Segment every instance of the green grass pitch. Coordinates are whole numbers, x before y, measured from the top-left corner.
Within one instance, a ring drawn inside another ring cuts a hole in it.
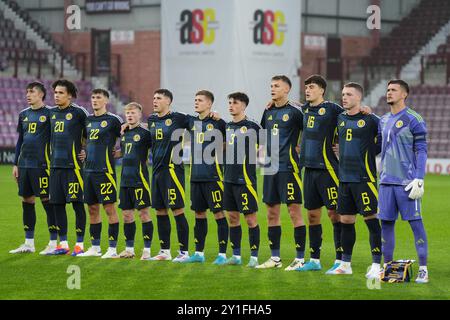
[[[449,238],[450,223],[449,176],[427,176],[425,182],[425,194],[423,204],[423,215],[429,242],[429,261],[430,283],[423,286],[415,283],[393,284],[382,284],[380,289],[369,289],[364,274],[371,261],[367,229],[361,217],[357,221],[357,239],[353,256],[353,276],[328,276],[324,274],[334,261],[332,227],[325,213],[322,218],[323,228],[322,265],[324,270],[320,272],[285,272],[284,267],[291,262],[295,255],[293,243],[293,229],[286,208],[282,212],[282,235],[281,250],[283,262],[283,269],[257,270],[245,268],[249,255],[247,228],[243,219],[243,266],[217,266],[211,265],[218,251],[216,225],[210,213],[205,253],[207,263],[183,265],[167,262],[141,261],[137,258],[132,260],[102,260],[98,258],[79,258],[68,256],[41,256],[37,253],[44,248],[48,241],[45,213],[37,201],[36,254],[12,255],[7,252],[23,242],[23,236],[20,199],[17,195],[17,186],[11,177],[11,166],[0,166],[0,285],[0,299],[189,299],[302,299],[450,299],[450,279],[448,275],[448,265],[450,261]],[[396,244],[395,258],[411,258],[417,260],[412,233],[407,223],[399,221],[396,228]],[[267,238],[266,209],[260,200],[259,220],[261,231],[260,263],[270,256]],[[67,289],[68,269],[73,264],[80,268],[81,290]],[[69,231],[69,242],[72,248],[75,238],[73,209],[68,205]],[[194,214],[187,208],[186,215],[190,224],[190,253],[194,248],[193,238]],[[137,223],[136,252],[139,258],[143,246],[139,222]],[[176,232],[174,220],[172,215],[172,255],[176,254]],[[156,222],[152,248],[152,256],[159,250]],[[104,221],[102,235],[102,249],[107,249],[107,225]],[[121,221],[118,251],[124,249],[123,225]],[[258,181],[258,194],[262,195],[262,177]],[[189,184],[186,183],[186,196],[189,200]],[[84,247],[89,247],[87,234]],[[417,261],[414,265],[414,274],[418,269]],[[151,218],[156,219],[154,211]]]

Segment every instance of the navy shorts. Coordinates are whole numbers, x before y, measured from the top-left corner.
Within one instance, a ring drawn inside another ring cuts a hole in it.
[[[334,171],[330,172],[329,170],[321,169],[305,168],[304,175],[304,207],[309,210],[317,209],[326,206],[327,209],[336,209],[338,193],[338,179]]]
[[[375,215],[377,211],[378,194],[375,183],[370,182],[348,183],[341,182],[339,185],[338,196],[337,213],[343,215],[355,215],[359,213],[364,216]]]
[[[73,202],[83,202],[83,195],[84,183],[82,177],[82,173],[79,169],[61,168],[54,168],[50,170],[49,187],[50,198],[50,202],[56,204],[63,204]]]
[[[223,211],[223,197],[224,187],[223,182],[219,181],[213,182],[191,182],[190,194],[191,202],[191,210],[198,212],[203,212],[209,209],[214,213],[218,212]]]
[[[86,172],[84,175],[84,202],[89,205],[96,204],[102,204],[115,203],[117,200],[117,186],[115,176],[114,174],[110,174],[99,172]]]
[[[48,170],[41,168],[19,168],[18,187],[19,191],[19,195],[25,198],[33,196],[44,198],[49,198],[49,179]]]
[[[166,169],[152,174],[152,184],[151,193],[152,207],[157,210],[164,209],[175,209],[184,208],[185,204],[184,175],[184,171],[172,169]]]
[[[150,196],[150,192],[146,188],[140,187],[121,187],[120,190],[119,200],[120,198],[119,208],[123,210],[132,210],[136,209],[139,210],[150,207],[151,203]]]
[[[269,205],[279,204],[283,203],[288,204],[294,203],[301,204],[302,202],[302,184],[299,173],[289,172],[279,172],[273,175],[264,175],[263,196],[263,202]]]
[[[256,185],[235,184],[224,182],[224,209],[227,211],[237,211],[244,214],[249,214],[254,213],[258,211],[258,199],[256,190]]]

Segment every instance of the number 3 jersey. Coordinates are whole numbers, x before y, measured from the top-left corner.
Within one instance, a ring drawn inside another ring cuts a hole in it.
[[[379,143],[376,143],[377,138],[379,118],[373,114],[365,115],[361,113],[354,115],[349,115],[345,112],[338,116],[337,123],[338,123],[339,145],[339,182],[376,182],[376,166],[375,157],[380,151]]]

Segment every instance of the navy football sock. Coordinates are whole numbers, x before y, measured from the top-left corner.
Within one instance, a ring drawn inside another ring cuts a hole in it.
[[[296,258],[301,259],[305,258],[304,257],[306,238],[306,226],[301,226],[294,228],[294,236],[296,247]]]
[[[343,247],[343,251],[342,260],[345,262],[351,262],[352,253],[356,238],[355,223],[349,224],[342,223],[342,227],[341,242]]]
[[[134,243],[136,230],[136,224],[134,221],[130,223],[124,223],[124,232],[126,244],[126,248],[127,247],[131,248],[134,247]]]
[[[341,238],[342,226],[341,222],[335,222],[337,223],[333,223],[333,230],[334,240],[336,255],[335,254],[336,260],[342,260],[342,252],[343,250],[341,242]]]
[[[241,247],[242,233],[242,229],[240,224],[239,226],[231,227],[230,228],[230,243],[233,250],[233,255],[241,255]]]
[[[119,223],[112,223],[114,224],[109,224],[108,230],[109,246],[109,247],[114,248],[118,247],[117,246],[117,242],[119,230]]]
[[[196,218],[195,222],[194,233],[196,251],[200,252],[204,252],[205,241],[207,233],[207,227],[208,227],[206,218]]]
[[[369,231],[369,240],[371,249],[372,257],[372,262],[374,263],[378,263],[378,265],[381,261],[381,248],[382,244],[381,239],[381,228],[379,220],[375,218],[376,219],[370,219],[365,221]]]
[[[60,241],[67,241],[67,222],[66,205],[64,204],[54,204],[54,207],[57,224],[59,239],[60,237]]]
[[[323,225],[320,224],[316,225],[310,225],[309,228],[310,251],[311,252],[310,257],[314,259],[320,259],[320,253],[322,242],[322,226]]]
[[[57,228],[56,217],[53,204],[51,204],[48,200],[42,202],[43,207],[46,212],[48,229],[50,234],[50,240],[57,240]]]
[[[177,229],[177,234],[180,247],[180,251],[186,251],[187,253],[189,246],[188,247],[189,238],[189,228],[187,220],[184,214],[185,213],[175,216],[176,225]]]
[[[95,224],[90,224],[90,228],[91,242],[93,246],[100,246],[101,234],[102,226],[102,222]]]
[[[279,257],[280,255],[280,242],[282,230],[281,231],[281,226],[269,226],[268,228],[268,232],[269,246],[271,250],[271,255],[275,257]]]
[[[28,239],[34,239],[34,233],[36,221],[36,219],[35,204],[28,203],[24,202],[22,202],[23,214],[23,222],[25,234],[25,238]]]
[[[251,252],[251,256],[256,257],[258,257],[258,254],[260,242],[260,229],[258,224],[257,226],[248,229],[249,233],[249,241]]]
[[[142,230],[144,242],[144,248],[150,248],[153,236],[153,222],[151,221],[147,221],[149,222],[142,223]]]
[[[166,250],[170,249],[170,239],[171,227],[170,220],[168,215],[157,215],[158,234],[159,236],[160,245],[162,250]]]
[[[229,234],[229,228],[228,223],[226,217],[216,220],[217,224],[217,228],[219,247],[219,253],[223,253],[224,254],[226,253],[228,240]]]
[[[76,228],[77,242],[83,243],[84,239],[86,224],[86,213],[84,205],[82,202],[73,202],[72,205],[75,212],[76,218]]]

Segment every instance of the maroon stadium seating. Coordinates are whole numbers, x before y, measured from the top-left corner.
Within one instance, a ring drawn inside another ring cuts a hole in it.
[[[428,158],[450,158],[450,87],[446,86],[431,86],[425,85],[411,88],[411,93],[407,100],[407,105],[418,112],[426,121],[428,132],[427,138],[428,142]],[[381,97],[375,109],[375,113],[380,116],[389,111],[389,107],[386,102],[386,97]]]
[[[29,82],[36,81],[35,79],[19,78],[0,78],[0,147],[5,146],[14,146],[17,139],[16,129],[17,125],[18,115],[20,111],[27,107],[25,96],[25,90],[26,86]],[[78,99],[74,102],[84,107],[90,112],[92,112],[92,108],[90,106],[90,93],[93,87],[89,81],[75,81],[79,91]],[[47,97],[45,102],[49,105],[53,105],[52,89],[51,88],[52,80],[40,80],[45,85],[47,92]]]

